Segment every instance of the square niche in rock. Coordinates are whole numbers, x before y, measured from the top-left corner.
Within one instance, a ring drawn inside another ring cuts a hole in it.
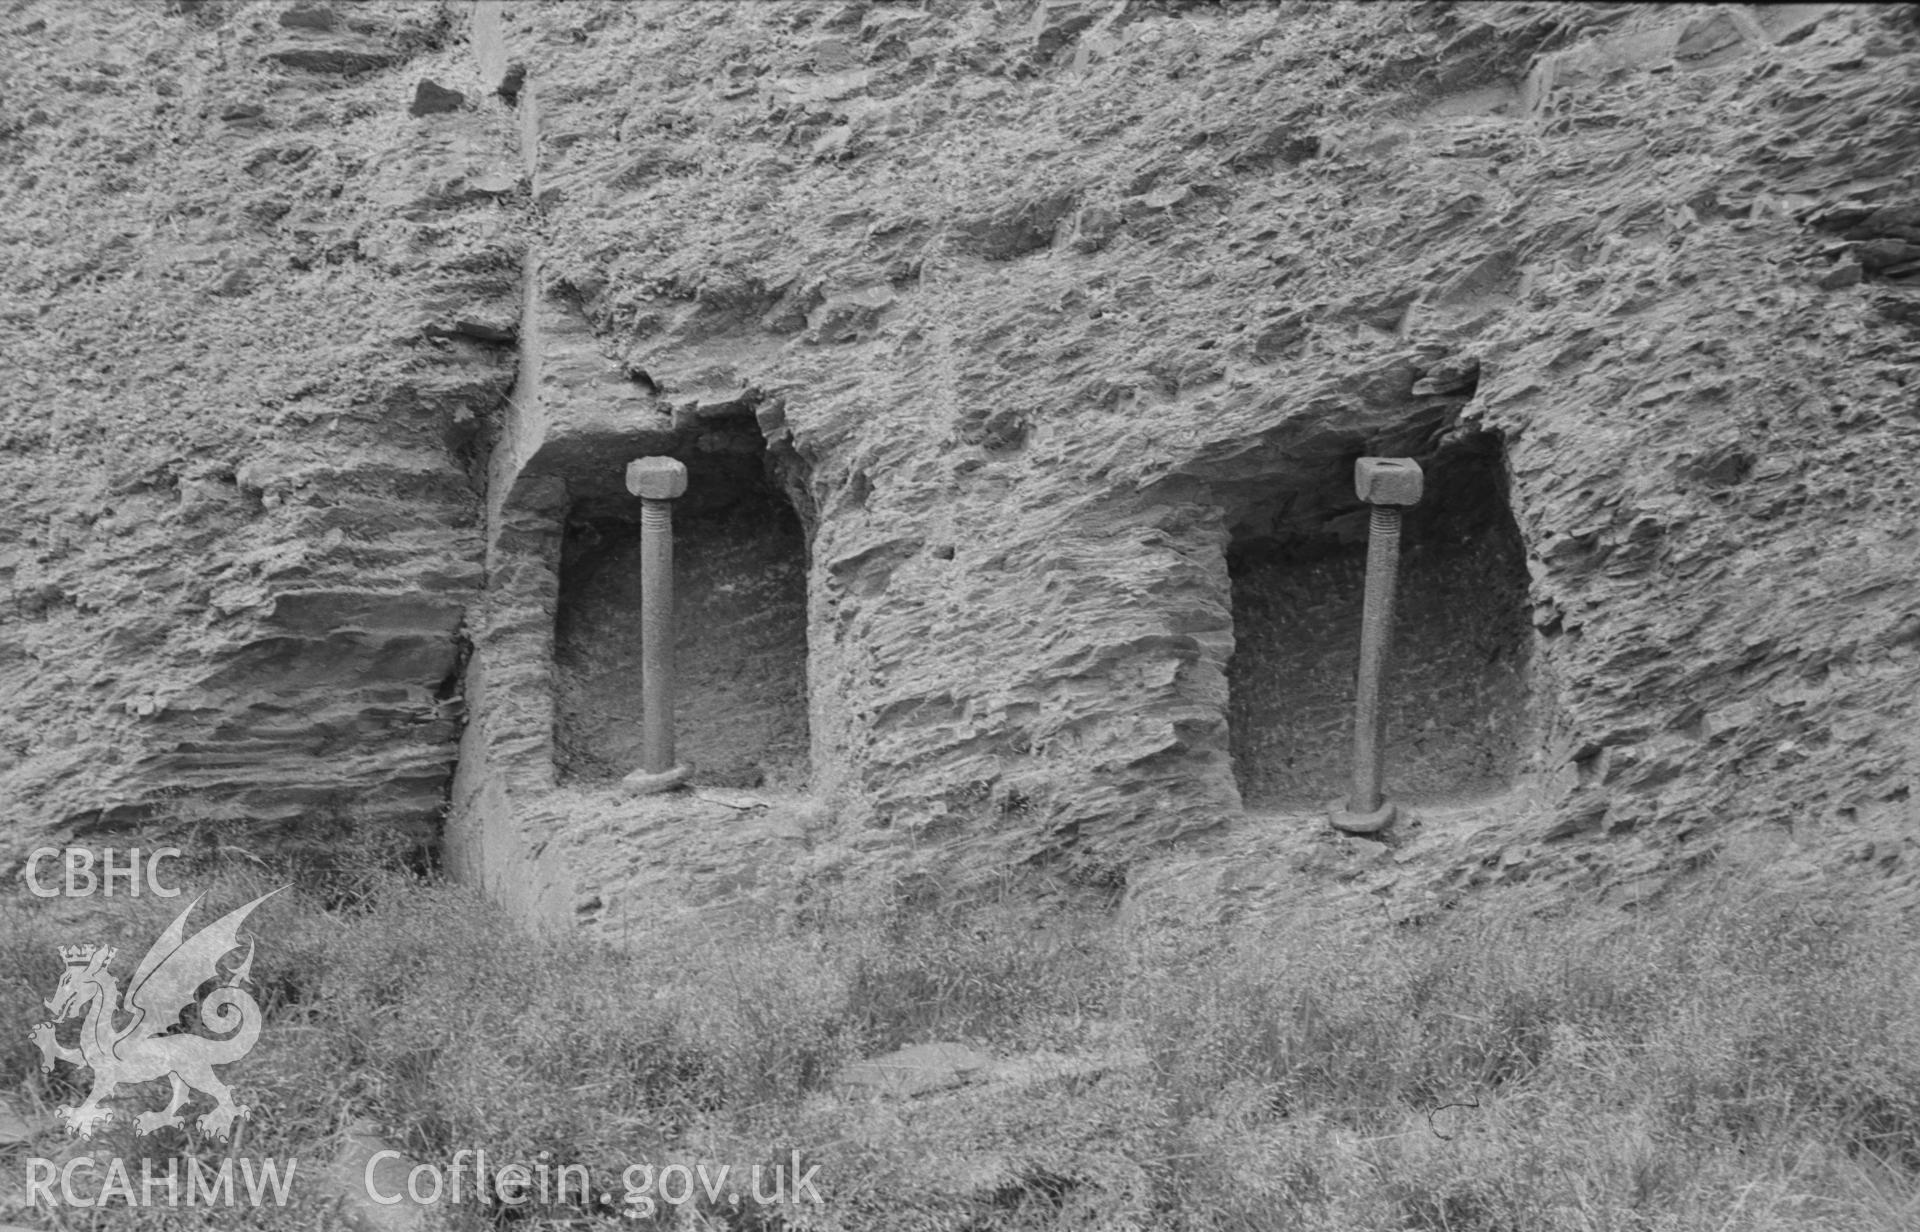
[[[1450,803],[1482,797],[1509,788],[1520,770],[1530,741],[1528,672],[1532,642],[1524,551],[1508,502],[1502,451],[1497,436],[1477,433],[1420,462],[1426,472],[1425,496],[1404,514],[1396,616],[1383,695],[1386,708],[1385,789],[1389,798],[1406,803]],[[1350,457],[1314,481],[1283,486],[1266,506],[1248,511],[1235,524],[1228,558],[1236,645],[1228,669],[1231,743],[1236,779],[1247,809],[1284,811],[1321,808],[1348,789],[1370,511],[1354,497]]]
[[[810,760],[807,681],[807,538],[802,522],[773,476],[757,433],[743,432],[738,441],[709,433],[701,450],[676,454],[688,468],[688,491],[673,503],[676,742],[680,759],[693,765],[692,783],[801,792],[808,784]],[[606,785],[640,766],[642,744],[641,501],[622,496],[575,505],[566,522],[555,633],[555,764],[562,781]]]

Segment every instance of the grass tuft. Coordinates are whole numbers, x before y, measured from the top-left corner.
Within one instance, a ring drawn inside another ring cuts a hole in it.
[[[350,1125],[369,1120],[417,1159],[445,1164],[461,1149],[503,1160],[579,1163],[608,1178],[639,1162],[819,1163],[829,1201],[822,1211],[697,1201],[680,1214],[726,1228],[836,1227],[1539,1230],[1907,1228],[1920,1207],[1920,942],[1910,924],[1872,919],[1819,892],[1761,894],[1736,875],[1707,881],[1642,917],[1577,906],[1550,920],[1468,909],[1397,932],[1301,923],[1262,937],[1114,921],[1102,913],[1045,907],[1020,890],[960,902],[881,894],[813,904],[806,918],[746,942],[699,932],[650,937],[624,950],[528,935],[465,890],[392,868],[391,853],[315,871],[258,911],[257,988],[271,1018],[258,1048],[229,1075],[256,1109],[245,1147],[324,1163]],[[74,915],[15,898],[0,934],[0,979],[37,995],[6,998],[0,1029],[22,1039],[58,974],[55,945],[89,937],[139,952],[180,907],[152,898]],[[964,1042],[1006,1062],[996,1081],[900,1103],[837,1092],[833,1076],[850,1061],[933,1040]],[[289,871],[213,853],[184,879],[207,890],[206,915],[280,885]],[[10,1049],[0,1072],[23,1106],[51,1107],[84,1094],[70,1070],[43,1077],[31,1053]],[[188,1130],[137,1140],[116,1124],[102,1141],[130,1159],[218,1155]],[[549,1226],[647,1226],[576,1202]],[[455,1215],[479,1228],[501,1212],[474,1206]]]

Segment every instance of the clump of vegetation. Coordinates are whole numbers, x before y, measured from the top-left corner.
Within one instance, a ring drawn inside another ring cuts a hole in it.
[[[1763,895],[1733,879],[1642,919],[1579,910],[1557,919],[1514,919],[1478,912],[1391,936],[1312,932],[1259,955],[1228,948],[1197,973],[1148,980],[1136,1016],[1151,1047],[1153,1091],[1172,1112],[1176,1141],[1160,1174],[1190,1227],[1261,1226],[1275,1204],[1294,1213],[1272,1226],[1452,1229],[1897,1227],[1912,1217],[1920,1126],[1920,989],[1912,928],[1886,933],[1819,895]]]
[[[900,893],[814,902],[805,917],[751,938],[683,930],[616,948],[524,933],[466,890],[387,867],[378,852],[300,877],[257,912],[256,989],[270,1016],[259,1047],[229,1074],[255,1111],[238,1149],[325,1164],[348,1126],[369,1121],[417,1160],[445,1165],[463,1148],[500,1160],[575,1162],[613,1178],[633,1164],[706,1159],[740,1166],[802,1156],[819,1167],[825,1206],[772,1209],[703,1196],[654,1220],[726,1228],[1234,1228],[1498,1230],[1905,1228],[1920,1209],[1920,947],[1911,925],[1870,920],[1819,892],[1758,894],[1743,875],[1701,883],[1660,910],[1632,918],[1596,907],[1538,919],[1467,909],[1396,931],[1305,923],[1261,938],[1050,907],[1019,891],[957,901]],[[835,1089],[834,1075],[851,1061],[934,1040],[964,1043],[1002,1059],[996,1079],[915,1100],[880,1101]],[[72,926],[23,898],[7,901],[0,961],[7,984],[46,995]],[[286,881],[290,873],[212,852],[185,878],[218,910]],[[53,1106],[84,1094],[67,1068],[42,1077],[31,1049],[9,1049],[0,1076],[25,1105]],[[184,901],[144,899],[85,921],[107,943],[143,948]],[[137,1140],[115,1124],[100,1145],[130,1158],[221,1154],[188,1129]],[[592,1200],[517,1226],[646,1226]],[[26,996],[8,998],[0,1030],[22,1040],[39,1007]],[[471,1204],[450,1211],[456,1226],[491,1227],[501,1209]],[[281,1212],[288,1226],[332,1226],[318,1203]]]

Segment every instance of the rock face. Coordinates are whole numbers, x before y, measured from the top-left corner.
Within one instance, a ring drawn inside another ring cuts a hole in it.
[[[513,377],[514,355],[463,322],[516,317],[522,219],[474,184],[513,160],[512,127],[502,114],[407,117],[400,72],[341,76],[408,62],[449,81],[473,71],[435,6],[257,6],[170,14],[164,6],[44,4],[7,17],[25,120],[6,131],[9,292],[0,572],[10,591],[0,642],[0,796],[8,802],[8,847],[32,845],[53,828],[92,834],[134,824],[222,823],[299,838],[331,837],[340,822],[402,827],[432,839],[460,733],[464,620],[483,583],[475,445]]]
[[[331,810],[429,828],[450,773],[452,862],[537,916],[582,916],[578,796],[620,769],[637,708],[617,685],[618,612],[632,589],[593,579],[638,515],[618,476],[634,456],[670,452],[725,503],[776,501],[804,554],[705,556],[700,627],[774,628],[768,574],[805,575],[804,663],[790,631],[754,640],[753,689],[708,670],[683,751],[718,784],[807,792],[848,848],[962,880],[1032,861],[1108,886],[1161,845],[1250,825],[1315,825],[1301,806],[1343,774],[1342,683],[1363,511],[1349,485],[1357,456],[1414,456],[1441,478],[1411,517],[1389,788],[1478,834],[1408,849],[1502,853],[1480,881],[1646,878],[1748,830],[1786,825],[1836,863],[1910,830],[1920,584],[1913,577],[1916,352],[1920,347],[1920,137],[1911,125],[1920,35],[1907,9],[1833,6],[1292,6],[939,1],[925,6],[792,3],[399,7],[265,5],[189,18],[42,4],[13,15],[33,87],[61,107],[12,129],[33,182],[5,189],[34,241],[14,246],[25,375],[7,415],[13,621],[5,634],[7,790],[30,828],[193,814],[308,822]],[[805,679],[805,711],[748,731],[767,682]],[[457,110],[406,114],[422,79],[464,99]],[[202,56],[224,35],[255,57],[244,72]],[[55,136],[93,125],[84,177]]]

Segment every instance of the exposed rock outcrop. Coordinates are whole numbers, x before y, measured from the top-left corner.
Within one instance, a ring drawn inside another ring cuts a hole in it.
[[[1245,584],[1256,558],[1340,583],[1359,528],[1347,474],[1362,453],[1409,455],[1487,487],[1512,549],[1427,541],[1450,592],[1508,596],[1428,666],[1390,721],[1414,795],[1471,761],[1477,776],[1409,826],[1390,860],[1454,862],[1401,879],[1424,903],[1454,883],[1650,884],[1742,832],[1785,826],[1820,860],[1881,871],[1911,827],[1919,586],[1911,575],[1920,210],[1920,32],[1904,8],[1566,5],[822,4],[243,6],[175,16],[40,3],[14,16],[28,110],[4,135],[25,168],[8,192],[21,375],[7,405],[4,567],[18,617],[0,637],[0,780],[26,831],[204,818],[308,824],[347,815],[431,830],[460,749],[449,849],[465,871],[549,918],[596,916],[623,822],[556,758],[555,622],[583,541],[633,516],[618,475],[639,452],[754,462],[804,530],[807,619],[803,830],[821,875],[870,859],[965,881],[1029,861],[1111,888],[1149,851],[1251,825],[1320,826],[1304,799],[1338,745],[1294,735],[1334,712],[1318,694],[1253,740]],[[1278,776],[1235,765],[1279,740],[1307,763]],[[1488,723],[1456,763],[1425,723]],[[1272,628],[1317,631],[1329,622],[1290,612]]]
[[[513,355],[474,323],[516,317],[522,221],[483,185],[512,159],[511,127],[501,112],[407,117],[405,92],[420,69],[456,81],[473,74],[439,6],[253,6],[170,13],[162,6],[41,6],[11,15],[15,98],[33,100],[30,122],[8,132],[10,339],[1,530],[11,611],[0,638],[0,794],[22,847],[54,828],[89,834],[130,825],[216,822],[320,839],[345,822],[409,828],[425,842],[434,836],[460,728],[465,613],[482,586],[476,449],[513,375]]]
[[[767,5],[717,23],[700,7],[545,11],[509,33],[541,96],[537,195],[549,217],[546,285],[574,295],[604,347],[672,406],[747,386],[775,402],[813,505],[811,674],[816,786],[846,826],[906,831],[945,876],[1053,857],[1097,881],[1163,841],[1209,832],[1243,815],[1230,752],[1228,662],[1236,647],[1228,549],[1266,534],[1307,544],[1351,539],[1347,467],[1364,451],[1444,459],[1467,438],[1491,442],[1525,561],[1525,727],[1510,730],[1512,791],[1490,809],[1434,810],[1428,822],[1509,855],[1478,880],[1633,881],[1747,826],[1791,825],[1809,834],[1911,823],[1912,663],[1894,629],[1920,598],[1901,565],[1913,497],[1898,481],[1863,482],[1868,457],[1911,457],[1912,278],[1894,247],[1917,185],[1909,126],[1916,37],[1905,17],[1868,9],[1197,6],[1050,4],[971,9]]]

